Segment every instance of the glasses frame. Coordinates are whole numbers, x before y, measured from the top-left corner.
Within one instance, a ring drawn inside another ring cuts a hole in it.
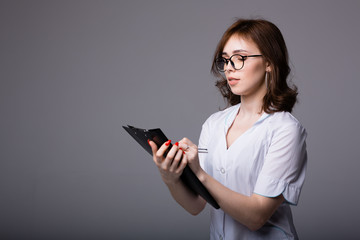
[[[216,59],[216,65],[217,69],[221,72],[225,72],[225,65],[227,66],[230,61],[232,67],[236,70],[240,70],[244,67],[244,63],[247,58],[252,57],[260,57],[264,55],[246,55],[246,56],[238,54],[233,54],[235,55],[230,56],[230,58],[220,57]],[[239,56],[241,57],[242,65],[240,68],[235,68],[235,63],[230,59],[235,56]],[[220,60],[225,60],[224,70],[219,68],[217,62]]]

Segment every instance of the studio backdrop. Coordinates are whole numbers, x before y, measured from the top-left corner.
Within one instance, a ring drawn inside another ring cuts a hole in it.
[[[197,143],[203,122],[213,113],[226,106],[214,85],[215,79],[209,72],[216,45],[226,28],[238,18],[264,18],[275,23],[282,32],[288,47],[292,72],[290,82],[298,86],[299,100],[293,113],[308,131],[308,171],[298,206],[292,208],[296,228],[301,239],[353,239],[360,234],[358,223],[360,195],[358,190],[360,161],[358,150],[360,130],[359,95],[360,84],[359,73],[360,60],[359,1],[287,1],[283,0],[201,1],[20,1],[0,0],[0,239],[209,239],[209,205],[199,216],[192,216],[186,212],[172,199],[151,158],[121,127],[128,124],[143,128],[161,128],[173,142],[186,137]]]

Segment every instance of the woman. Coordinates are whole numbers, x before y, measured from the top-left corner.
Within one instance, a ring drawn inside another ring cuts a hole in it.
[[[188,165],[219,204],[220,210],[211,209],[210,239],[298,239],[289,204],[297,205],[304,180],[307,160],[306,147],[306,131],[290,113],[296,101],[297,93],[296,87],[290,88],[286,81],[290,71],[286,46],[280,30],[273,24],[265,20],[253,20],[239,19],[225,32],[216,49],[211,71],[219,78],[216,85],[229,104],[228,108],[210,116],[203,125],[199,141],[199,147],[208,149],[208,153],[198,153],[198,147],[187,138],[175,143],[165,158],[163,156],[169,145],[169,141],[158,149],[153,141],[148,142],[152,148],[154,162],[158,167],[163,179],[174,199],[184,208],[193,215],[200,213],[205,207],[205,200],[189,191],[179,179],[184,167]]]

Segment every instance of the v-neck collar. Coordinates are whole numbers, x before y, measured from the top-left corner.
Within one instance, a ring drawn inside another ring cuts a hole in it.
[[[227,133],[229,129],[235,120],[236,117],[239,112],[241,104],[240,102],[239,104],[235,105],[233,109],[229,112],[225,119],[224,128],[225,145],[227,150],[229,150],[234,143],[236,143],[238,139],[242,137],[244,135],[255,126],[262,122],[264,120],[268,117],[269,117],[269,114],[265,112],[263,112],[259,119],[248,129],[242,134],[239,136],[237,138],[230,146],[229,148],[227,145],[227,141],[226,136],[227,138]]]

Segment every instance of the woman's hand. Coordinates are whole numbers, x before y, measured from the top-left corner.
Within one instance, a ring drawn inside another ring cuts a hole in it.
[[[164,158],[164,154],[170,145],[170,141],[166,142],[158,149],[155,143],[149,140],[150,147],[151,146],[153,155],[153,159],[159,170],[161,175],[162,179],[167,186],[173,198],[185,209],[191,214],[196,215],[200,213],[204,208],[206,204],[206,201],[198,195],[193,193],[180,179],[182,173],[188,162],[187,157],[180,145],[176,142]]]
[[[188,162],[189,166],[195,174],[196,175],[199,177],[200,172],[201,174],[202,169],[199,162],[198,153],[198,147],[187,138],[183,138],[180,142],[179,140],[179,146],[184,150],[187,162]]]
[[[158,150],[156,145],[153,141],[149,141],[149,145],[151,146],[153,154],[153,159],[159,170],[161,175],[162,179],[166,185],[172,185],[178,182],[183,171],[183,170],[187,164],[187,159],[184,155],[183,150],[179,146],[178,142],[174,144],[166,156],[167,157],[163,157],[165,152],[169,147],[171,140],[164,143]]]

